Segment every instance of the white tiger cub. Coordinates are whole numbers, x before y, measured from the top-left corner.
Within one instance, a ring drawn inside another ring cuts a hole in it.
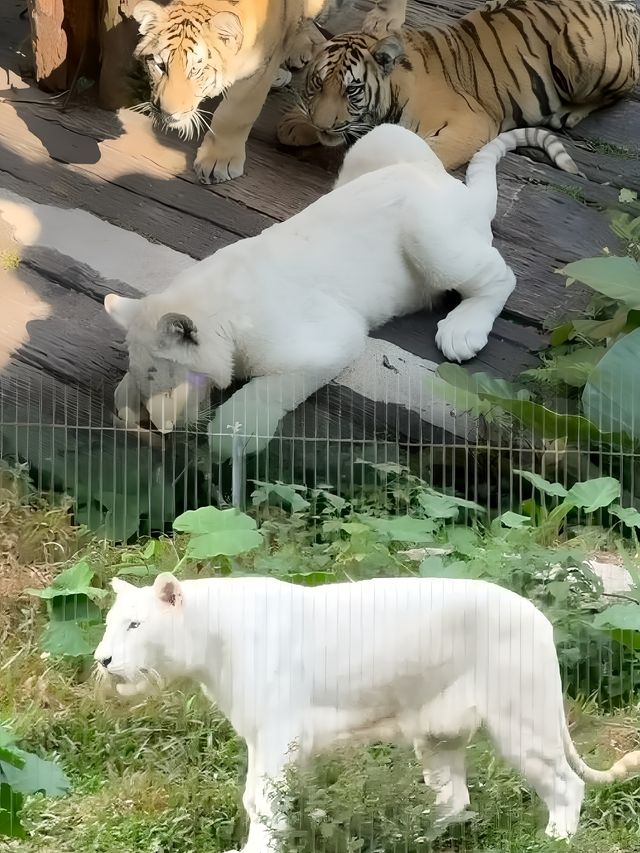
[[[243,801],[249,817],[249,834],[241,853],[275,853],[269,829],[285,829],[273,812],[270,783],[279,780],[288,761],[300,761],[344,742],[398,741],[412,744],[423,769],[424,781],[434,792],[438,825],[465,819],[470,802],[465,764],[467,740],[484,725],[499,752],[533,787],[548,808],[547,836],[566,839],[577,831],[586,780],[602,786],[640,771],[640,751],[621,756],[608,770],[592,770],[577,753],[565,720],[560,672],[551,623],[530,601],[500,586],[478,580],[415,578],[394,578],[306,587],[264,577],[219,578],[178,581],[173,575],[160,574],[152,586],[140,588],[114,577],[115,603],[107,615],[105,633],[94,654],[101,674],[111,678],[121,696],[143,696],[151,684],[188,678],[196,682],[225,715],[248,747],[248,769]]]
[[[438,325],[436,343],[446,358],[459,362],[472,358],[484,347],[495,320],[515,286],[515,275],[492,243],[491,225],[497,204],[496,164],[506,152],[524,144],[543,147],[560,168],[576,173],[577,168],[558,139],[544,129],[507,131],[484,147],[469,164],[465,183],[448,174],[425,140],[401,126],[381,125],[359,140],[347,154],[334,189],[291,219],[222,249],[185,271],[163,292],[137,300],[109,294],[105,300],[106,310],[127,333],[130,367],[116,392],[116,408],[125,421],[139,424],[141,403],[159,431],[171,431],[187,410],[192,415],[209,382],[222,389],[241,378],[251,381],[219,407],[209,431],[220,459],[229,458],[233,440],[231,427],[252,438],[249,453],[266,447],[283,416],[332,379],[363,352],[368,332],[397,317],[430,307],[435,296],[451,289],[459,292],[463,300]]]

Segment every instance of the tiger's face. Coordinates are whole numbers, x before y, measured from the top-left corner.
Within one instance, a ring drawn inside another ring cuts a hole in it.
[[[394,116],[396,98],[390,73],[405,53],[400,37],[393,35],[380,40],[362,33],[338,35],[324,44],[310,65],[306,77],[300,106],[324,145],[333,146],[353,142],[378,124],[398,120]]]
[[[136,50],[136,57],[144,63],[151,88],[150,112],[164,127],[177,130],[184,137],[191,137],[195,131],[208,127],[199,109],[203,98],[220,96],[234,81],[231,70],[236,55],[242,46],[243,28],[241,20],[235,13],[224,10],[217,13],[211,3],[196,4],[175,0],[165,7],[151,0],[144,0],[135,6],[132,14],[138,23],[141,38]]]

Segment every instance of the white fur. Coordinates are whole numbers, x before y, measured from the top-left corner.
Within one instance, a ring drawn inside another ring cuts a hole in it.
[[[399,126],[383,125],[370,132],[348,152],[335,189],[289,220],[221,250],[181,274],[167,290],[138,301],[111,296],[106,303],[107,310],[127,332],[132,372],[144,405],[157,391],[166,392],[195,374],[203,374],[220,387],[226,387],[233,378],[251,378],[251,382],[219,408],[209,431],[222,459],[231,454],[229,428],[239,422],[244,435],[255,437],[249,449],[258,451],[268,443],[283,416],[346,367],[363,351],[368,332],[392,319],[430,306],[434,297],[448,290],[459,290],[463,301],[439,325],[436,341],[446,358],[459,361],[471,358],[485,345],[495,319],[515,285],[515,276],[492,244],[491,221],[495,213],[495,158],[486,164],[492,180],[468,186],[447,173],[424,139]],[[169,311],[187,315],[197,326],[197,345],[157,332],[158,320]],[[171,429],[181,414],[171,407],[166,417],[153,418],[158,429]],[[159,370],[154,390],[144,387],[145,373],[152,363]]]
[[[268,578],[205,579],[180,582],[165,573],[150,587],[139,589],[115,579],[116,600],[107,617],[105,634],[94,655],[125,695],[144,694],[149,678],[166,683],[185,676],[197,681],[247,743],[249,763],[244,801],[251,822],[244,853],[266,853],[271,848],[265,822],[274,826],[269,790],[289,760],[301,760],[341,742],[402,741],[412,744],[423,767],[425,783],[435,790],[439,824],[463,817],[469,803],[465,769],[465,744],[476,729],[484,724],[501,755],[520,772],[543,799],[549,811],[547,835],[564,838],[576,832],[585,784],[570,765],[597,782],[611,781],[614,775],[590,770],[576,754],[565,721],[561,680],[551,624],[533,604],[508,590],[486,582],[443,579],[381,579],[308,588]]]

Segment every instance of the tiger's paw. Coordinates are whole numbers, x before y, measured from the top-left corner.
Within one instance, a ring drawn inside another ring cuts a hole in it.
[[[221,183],[242,176],[246,157],[244,145],[239,146],[230,144],[208,132],[198,150],[194,163],[194,170],[199,181],[204,184]]]
[[[279,68],[273,81],[271,85],[271,89],[278,89],[286,87],[291,81],[292,77],[292,73],[287,69],[283,67]]]
[[[324,43],[324,39],[315,26],[311,25],[307,25],[302,27],[300,31],[294,36],[291,42],[285,63],[286,67],[292,70],[299,70],[306,66],[312,59],[317,46]]]
[[[277,138],[280,143],[286,146],[296,147],[309,146],[317,144],[319,140],[316,130],[303,113],[296,109],[284,113],[277,127],[276,132]]]
[[[366,34],[377,37],[384,37],[390,33],[399,31],[405,23],[405,16],[391,16],[385,11],[377,7],[373,7],[369,12],[365,18],[362,29]]]

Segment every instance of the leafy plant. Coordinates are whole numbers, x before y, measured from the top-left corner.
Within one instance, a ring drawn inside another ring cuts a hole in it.
[[[20,818],[25,796],[41,792],[47,796],[59,796],[67,792],[70,786],[70,782],[62,770],[56,763],[43,760],[36,755],[18,748],[14,737],[7,727],[0,723],[0,835],[16,838],[25,838],[26,834]]]

